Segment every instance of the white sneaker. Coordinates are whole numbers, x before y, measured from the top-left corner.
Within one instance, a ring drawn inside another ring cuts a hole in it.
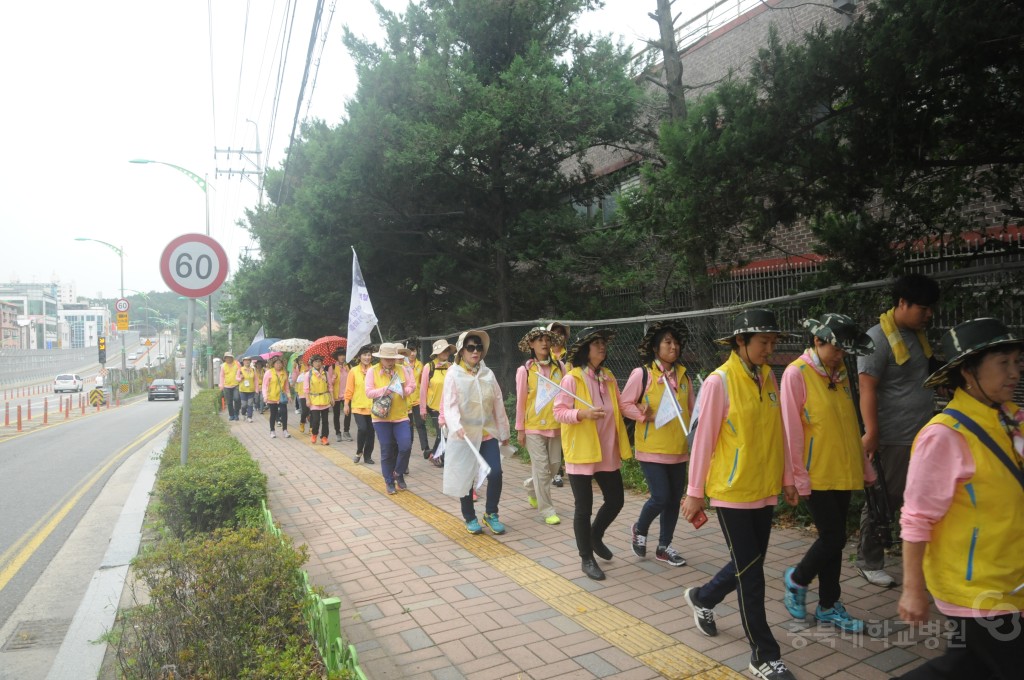
[[[249,417],[245,420],[249,423],[251,423],[253,422],[253,418],[251,417]]]
[[[271,431],[270,436],[272,438],[276,438],[276,433],[275,431]]]
[[[876,570],[871,570],[863,569],[858,567],[858,571],[870,584],[886,588],[890,588],[896,585],[895,580],[887,572],[882,569]]]
[[[288,431],[284,431],[284,437],[287,438],[291,438],[291,436],[289,432]]]

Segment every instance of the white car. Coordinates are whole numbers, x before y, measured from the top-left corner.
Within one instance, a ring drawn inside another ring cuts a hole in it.
[[[84,380],[80,375],[74,374],[60,374],[55,377],[53,390],[55,393],[62,392],[82,392],[84,389]]]
[[[139,355],[137,352],[132,352],[128,354],[127,359],[129,361],[134,361],[138,359]]]

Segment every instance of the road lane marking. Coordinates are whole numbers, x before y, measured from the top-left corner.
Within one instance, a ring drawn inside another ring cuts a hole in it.
[[[41,528],[34,527],[20,538],[0,558],[0,590],[1,592],[81,499],[99,480],[110,468],[177,418],[175,414],[146,431],[128,445],[117,452],[77,489],[67,501],[54,506],[56,509],[44,516],[49,518]],[[7,562],[9,554],[15,555]]]
[[[588,592],[570,580],[539,564],[488,535],[472,535],[466,532],[463,520],[414,493],[403,492],[386,497],[492,567],[563,615],[670,680],[693,679],[732,679],[741,680],[744,676],[597,596]],[[369,466],[353,464],[350,458],[335,451],[323,450],[316,446],[316,452],[383,495],[385,487],[381,474]]]
[[[122,402],[121,406],[116,406],[112,409],[103,408],[98,410],[87,406],[85,413],[73,416],[66,419],[61,415],[57,418],[53,418],[50,423],[36,427],[8,436],[7,437],[0,427],[0,445],[38,432],[47,430],[58,426],[76,422],[80,422],[81,418],[116,412],[117,409],[133,406],[141,404],[141,394],[138,399]],[[13,425],[10,429],[14,429]]]

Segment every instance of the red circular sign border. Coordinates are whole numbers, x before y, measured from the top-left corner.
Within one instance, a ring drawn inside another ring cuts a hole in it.
[[[227,277],[229,264],[226,253],[221,245],[211,237],[201,234],[192,233],[180,236],[172,240],[165,248],[160,259],[160,271],[165,282],[171,290],[189,298],[199,298],[208,296],[218,289],[223,284]],[[178,284],[171,275],[170,266],[171,255],[177,247],[188,242],[200,242],[205,244],[213,250],[221,264],[217,278],[209,285],[201,289],[192,290]]]

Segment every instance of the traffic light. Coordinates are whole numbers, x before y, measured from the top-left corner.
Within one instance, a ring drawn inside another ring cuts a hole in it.
[[[105,364],[106,360],[106,341],[105,337],[98,337],[98,362],[101,364]]]

